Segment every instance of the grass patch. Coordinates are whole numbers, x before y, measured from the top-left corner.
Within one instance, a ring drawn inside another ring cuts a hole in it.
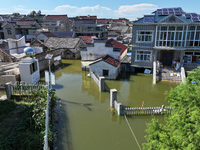
[[[43,148],[44,143],[45,127],[45,118],[46,120],[45,111],[46,107],[47,91],[38,91],[37,93],[33,93],[33,97],[18,97],[17,99],[11,100],[0,101],[0,149],[5,150],[30,150],[42,150]],[[52,128],[49,128],[49,129],[49,142],[50,147],[53,140],[54,140],[52,132]],[[55,91],[53,90],[50,92],[51,102],[54,102],[56,98],[55,95]],[[54,107],[55,106],[51,104],[50,106]]]

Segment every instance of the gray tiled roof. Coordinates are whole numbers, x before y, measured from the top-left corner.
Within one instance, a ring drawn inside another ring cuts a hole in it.
[[[96,24],[96,19],[75,19],[74,21],[74,25],[78,25],[89,24]]]
[[[78,43],[81,39],[79,38],[72,38],[70,37],[66,38],[50,37],[50,38],[46,40],[45,44],[50,47],[53,48],[57,49],[58,48],[65,48],[72,49],[76,48],[76,47]]]
[[[73,32],[72,31],[66,32],[60,31],[56,31],[58,32],[50,32],[53,34],[57,37],[63,38],[66,37],[72,37],[73,36]]]

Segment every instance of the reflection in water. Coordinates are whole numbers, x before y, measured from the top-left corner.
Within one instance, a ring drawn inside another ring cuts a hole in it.
[[[124,149],[129,150],[137,150],[138,148],[137,144],[134,140],[125,120],[124,117],[118,116],[116,112],[114,115],[110,112],[109,101],[110,96],[108,92],[100,92],[98,87],[95,82],[91,78],[87,77],[88,72],[81,70],[81,64],[80,60],[64,60],[63,62],[68,65],[55,73],[56,77],[56,83],[62,88],[57,88],[56,93],[58,97],[62,99],[62,108],[57,107],[57,109],[60,119],[58,126],[58,138],[56,146],[61,150],[71,149],[76,150],[120,150]],[[144,101],[144,107],[167,105],[164,99],[164,92],[177,85],[175,82],[160,82],[156,85],[152,85],[152,75],[139,74],[135,75],[130,75],[126,74],[122,76],[124,77],[117,80],[106,80],[106,84],[108,89],[114,88],[118,90],[118,101],[124,105],[140,107],[142,106],[142,102]],[[151,117],[149,116],[135,116],[129,118],[129,122],[141,146],[145,141],[144,134],[145,136],[146,123],[150,121]],[[155,116],[161,120],[163,117]]]

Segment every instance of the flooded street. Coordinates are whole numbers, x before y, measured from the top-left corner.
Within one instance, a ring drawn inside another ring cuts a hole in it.
[[[110,96],[108,92],[99,92],[99,89],[95,82],[91,78],[87,77],[88,72],[82,71],[81,68],[81,64],[80,60],[64,60],[66,67],[55,72],[56,78],[56,86],[54,86],[57,95],[61,100],[62,106],[57,105],[56,111],[58,112],[60,121],[57,125],[58,131],[58,138],[56,142],[56,146],[58,150],[123,150],[121,149],[130,150],[139,150],[136,142],[123,116],[113,115],[110,112],[109,100]],[[114,88],[118,90],[118,102],[120,102],[124,105],[139,107],[144,103],[144,107],[154,107],[163,105],[167,105],[164,96],[165,91],[168,91],[179,84],[175,82],[160,82],[156,85],[152,85],[152,75],[139,74],[134,75],[130,75],[123,79],[117,80],[106,80],[106,84],[110,89]],[[135,116],[127,118],[134,132],[141,147],[143,142],[145,142],[145,134],[146,124],[151,120],[151,116]],[[162,122],[163,116],[157,116]]]

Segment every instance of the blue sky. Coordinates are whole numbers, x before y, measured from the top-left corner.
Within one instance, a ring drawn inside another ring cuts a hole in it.
[[[145,14],[149,14],[159,8],[167,8],[182,7],[183,10],[187,12],[195,12],[200,14],[200,0],[0,0],[0,14],[10,14],[14,12],[18,12],[21,14],[27,14],[34,10],[36,11],[41,10],[43,14],[66,14],[70,17],[73,17],[83,15],[96,15],[100,18],[122,18],[124,17],[134,21],[137,17],[141,17]]]

